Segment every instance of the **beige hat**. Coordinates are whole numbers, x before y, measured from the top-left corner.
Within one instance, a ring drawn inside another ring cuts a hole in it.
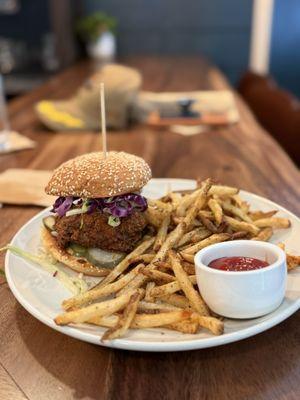
[[[106,116],[106,120],[108,127],[117,129],[124,128],[127,124],[129,113],[129,109],[134,101],[141,85],[142,79],[140,74],[137,70],[117,64],[109,64],[104,66],[97,72],[93,75],[80,87],[75,96],[67,100],[57,101],[50,101],[44,100],[36,104],[35,109],[41,121],[49,128],[53,130],[95,130],[100,128],[101,117],[100,114],[100,83],[103,82],[105,86]]]

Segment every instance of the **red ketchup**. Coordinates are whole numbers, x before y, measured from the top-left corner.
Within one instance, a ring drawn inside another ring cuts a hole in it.
[[[208,266],[212,268],[224,271],[248,271],[260,269],[269,266],[269,263],[255,258],[247,257],[240,257],[224,257],[216,259],[210,262]]]

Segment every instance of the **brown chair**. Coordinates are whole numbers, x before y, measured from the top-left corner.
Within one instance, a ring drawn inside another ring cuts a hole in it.
[[[272,78],[268,76],[261,76],[251,72],[247,72],[243,77],[238,85],[238,89],[240,93],[244,98],[254,113],[256,117],[261,124],[282,146],[296,163],[300,166],[300,101],[288,92],[280,88]]]

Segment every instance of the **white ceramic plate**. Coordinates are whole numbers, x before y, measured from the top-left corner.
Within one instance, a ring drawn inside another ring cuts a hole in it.
[[[100,345],[128,350],[147,351],[179,351],[206,348],[233,342],[255,335],[272,327],[284,320],[297,311],[300,306],[300,269],[290,273],[288,278],[287,293],[284,301],[278,309],[272,313],[260,318],[248,320],[225,320],[225,333],[221,336],[214,336],[205,331],[195,335],[184,334],[162,329],[130,330],[124,338],[102,344],[99,339],[104,329],[92,326],[68,327],[60,327],[53,322],[53,318],[62,311],[60,305],[63,299],[70,297],[70,293],[55,279],[37,266],[22,259],[8,252],[5,265],[7,278],[9,286],[16,298],[29,313],[50,327],[60,332],[78,339]],[[257,208],[266,211],[274,209],[279,209],[279,216],[288,217],[292,223],[292,227],[287,230],[278,231],[272,240],[276,243],[280,241],[285,243],[288,249],[297,249],[300,235],[300,219],[285,209],[266,199],[247,192],[241,192],[241,196],[250,203],[253,209]],[[26,250],[36,253],[39,245],[39,232],[43,217],[48,214],[48,208],[37,215],[21,228],[12,241],[13,244]],[[173,179],[154,179],[144,188],[144,194],[149,197],[157,198],[165,194],[170,187],[174,190],[180,190],[191,189],[195,187],[195,182],[191,180]]]

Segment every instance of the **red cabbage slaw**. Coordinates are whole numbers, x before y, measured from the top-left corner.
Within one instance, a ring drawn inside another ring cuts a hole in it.
[[[61,217],[65,216],[71,209],[76,209],[81,210],[81,213],[86,213],[90,214],[96,211],[102,212],[108,214],[111,218],[109,220],[109,224],[116,227],[120,222],[119,218],[128,217],[135,211],[139,211],[144,212],[147,208],[147,199],[140,194],[132,193],[127,194],[105,198],[96,198],[86,199],[70,196],[57,198],[51,211],[57,214]]]

